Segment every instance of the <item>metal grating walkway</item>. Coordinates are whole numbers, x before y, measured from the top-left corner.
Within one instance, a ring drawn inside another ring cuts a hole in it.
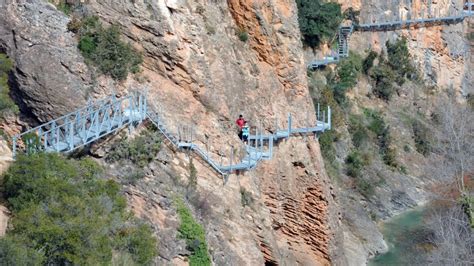
[[[222,163],[222,153],[220,164],[214,159],[211,154],[192,141],[192,133],[187,135],[180,132],[176,133],[169,130],[160,114],[148,108],[146,95],[142,93],[132,93],[122,98],[118,98],[114,95],[95,102],[90,101],[86,106],[59,118],[24,132],[13,137],[13,153],[14,157],[21,150],[29,154],[40,151],[68,153],[89,144],[128,126],[133,127],[148,119],[154,124],[164,137],[164,139],[179,149],[192,151],[206,162],[218,173],[224,175],[240,170],[249,170],[255,168],[260,161],[272,159],[273,152],[273,143],[288,138],[293,135],[302,134],[313,134],[331,129],[331,108],[327,107],[327,113],[318,111],[317,119],[323,119],[315,125],[304,128],[292,128],[292,116],[288,116],[288,128],[264,135],[262,130],[249,136],[249,143],[245,147],[245,154],[240,157],[235,154],[233,147],[229,157],[230,161],[226,164]],[[21,139],[26,149],[20,149],[18,144]]]
[[[467,1],[464,5],[463,9],[458,15],[442,17],[426,18],[393,21],[387,22],[377,22],[365,24],[353,24],[349,26],[340,26],[338,32],[337,38],[338,38],[336,51],[332,51],[331,56],[326,56],[322,59],[312,61],[308,64],[308,68],[314,70],[330,64],[336,64],[343,58],[349,56],[349,46],[350,36],[353,31],[390,31],[415,27],[426,27],[435,25],[454,24],[463,22],[467,18],[474,15],[474,3]]]

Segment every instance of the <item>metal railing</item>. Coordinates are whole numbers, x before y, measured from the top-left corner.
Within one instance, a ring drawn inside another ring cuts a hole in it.
[[[308,125],[302,128],[292,128],[292,115],[288,114],[287,128],[281,129],[276,128],[275,132],[266,132],[260,124],[254,127],[246,144],[237,149],[233,146],[229,146],[231,150],[227,159],[228,163],[223,163],[224,152],[220,152],[220,163],[213,158],[213,154],[209,152],[208,147],[202,149],[194,140],[195,133],[193,127],[187,126],[179,126],[176,133],[169,130],[162,115],[154,109],[163,110],[159,108],[155,108],[147,102],[146,94],[136,92],[119,99],[114,95],[99,101],[89,102],[86,106],[66,115],[34,128],[13,137],[13,154],[16,155],[19,149],[17,144],[18,140],[23,140],[26,152],[31,153],[40,151],[49,152],[62,152],[67,153],[93,142],[107,135],[115,132],[127,126],[137,125],[146,119],[150,120],[163,135],[164,139],[179,149],[186,149],[192,151],[221,175],[226,175],[235,171],[254,169],[261,160],[270,160],[273,156],[273,143],[296,134],[313,134],[327,130],[331,128],[331,110],[328,106],[326,111],[321,111],[318,104],[316,125]]]
[[[352,24],[349,26],[340,25],[338,32],[338,42],[337,40],[338,47],[332,51],[332,56],[326,56],[322,59],[314,60],[308,64],[308,68],[313,70],[331,64],[337,64],[343,58],[349,56],[349,42],[350,36],[354,30],[361,31],[389,31],[408,28],[415,26],[422,27],[426,27],[431,25],[446,24],[451,24],[463,22],[466,17],[474,16],[474,3],[469,1],[464,4],[463,10],[459,13],[451,16],[427,18],[423,18],[403,20],[398,20],[383,22],[377,22],[361,24]]]

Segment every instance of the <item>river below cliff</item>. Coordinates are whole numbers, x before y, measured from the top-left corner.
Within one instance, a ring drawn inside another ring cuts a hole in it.
[[[387,265],[406,265],[412,258],[416,257],[420,251],[413,242],[416,237],[416,232],[422,230],[423,226],[423,220],[426,209],[422,207],[419,207],[412,210],[407,211],[381,224],[381,231],[389,247],[388,252],[378,255],[369,261],[368,265],[372,266]]]

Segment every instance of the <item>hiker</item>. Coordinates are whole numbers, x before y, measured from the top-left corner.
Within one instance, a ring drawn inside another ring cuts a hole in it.
[[[243,115],[239,115],[239,117],[236,121],[236,123],[239,128],[239,134],[238,132],[239,139],[243,140],[242,139],[242,129],[246,121],[245,120],[243,117]]]
[[[247,121],[246,120],[242,129],[242,139],[245,144],[249,143],[248,142],[249,135],[250,131]]]

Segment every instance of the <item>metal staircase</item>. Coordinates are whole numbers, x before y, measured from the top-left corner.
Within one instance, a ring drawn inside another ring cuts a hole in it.
[[[73,112],[29,130],[13,137],[12,146],[13,155],[15,158],[18,148],[18,141],[21,140],[26,148],[26,153],[39,151],[52,152],[69,152],[91,143],[105,136],[135,123],[141,123],[145,117],[146,111],[146,104],[144,96],[141,94],[134,93],[119,99],[114,95],[98,101],[89,101],[86,106]]]
[[[98,140],[103,137],[126,127],[133,127],[147,119],[152,122],[168,142],[180,150],[191,150],[220,174],[226,175],[235,171],[253,170],[261,160],[268,160],[272,158],[274,142],[299,134],[313,134],[331,129],[331,108],[327,107],[327,112],[320,112],[318,105],[317,125],[303,128],[292,128],[292,115],[288,116],[288,128],[264,135],[262,128],[249,136],[248,144],[244,145],[245,154],[239,158],[232,147],[229,157],[230,161],[224,165],[222,161],[223,154],[220,155],[221,163],[217,162],[210,153],[193,142],[192,134],[189,130],[187,135],[179,131],[176,133],[169,130],[165,123],[165,119],[157,112],[151,109],[144,93],[132,93],[120,99],[113,95],[102,100],[93,102],[89,101],[86,106],[64,116],[29,130],[13,137],[13,152],[14,156],[22,149],[29,154],[41,151],[46,152],[58,152],[67,153]],[[23,142],[24,149],[19,148],[19,141]]]
[[[352,24],[348,26],[340,26],[338,31],[337,38],[337,43],[338,45],[336,51],[332,51],[330,56],[326,56],[321,60],[315,60],[311,62],[307,67],[313,70],[327,65],[339,62],[341,58],[349,57],[349,42],[350,36],[354,30],[354,26]]]

